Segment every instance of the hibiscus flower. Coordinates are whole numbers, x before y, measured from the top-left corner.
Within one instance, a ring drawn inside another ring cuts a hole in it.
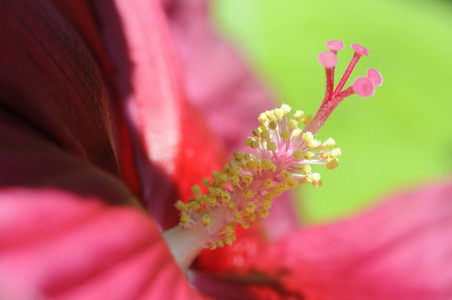
[[[267,98],[230,50],[210,34],[203,18],[190,18],[202,15],[202,6],[176,2],[165,2],[165,12],[157,1],[5,1],[0,4],[1,26],[1,74],[0,162],[1,167],[0,212],[0,299],[98,299],[195,299],[205,297],[193,287],[174,260],[161,232],[179,223],[178,212],[174,207],[175,199],[191,196],[190,187],[211,172],[221,168],[230,150],[236,148],[252,128],[255,116],[270,106]],[[450,299],[450,277],[447,266],[449,253],[450,185],[438,184],[431,188],[396,197],[379,208],[354,220],[314,229],[294,229],[294,220],[289,211],[287,219],[270,218],[262,227],[277,223],[287,223],[270,239],[263,239],[257,226],[229,248],[211,251],[208,255],[218,255],[214,265],[200,259],[197,271],[190,271],[189,276],[194,286],[212,297],[224,298],[281,297],[333,299],[372,298],[397,298]],[[176,34],[183,28],[193,28],[192,35]],[[216,63],[228,66],[219,78]],[[289,207],[283,199],[279,208],[283,215]],[[237,264],[237,251],[241,251],[242,264]],[[181,74],[177,53],[185,70]]]

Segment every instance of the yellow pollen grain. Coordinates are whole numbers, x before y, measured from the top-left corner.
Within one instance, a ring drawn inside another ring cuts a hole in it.
[[[330,137],[331,138],[328,138],[325,142],[325,147],[329,148],[334,146],[335,145],[335,141],[334,139]]]
[[[274,130],[277,128],[277,122],[272,120],[269,124],[268,127],[269,129]]]
[[[194,195],[196,195],[200,193],[200,189],[199,185],[196,185],[192,186],[191,190]]]
[[[245,210],[250,214],[255,212],[253,211],[255,211],[257,207],[255,203],[251,202],[248,202],[245,208]]]
[[[223,248],[225,245],[223,241],[222,240],[218,240],[216,243],[216,244],[219,248]]]
[[[305,152],[304,155],[306,159],[310,160],[314,157],[314,153],[313,153],[309,151],[307,152]]]
[[[241,222],[241,224],[244,229],[248,229],[250,227],[250,223],[248,221],[245,221]]]
[[[211,197],[208,197],[206,201],[206,204],[212,207],[216,206],[217,203],[215,198]]]
[[[181,213],[180,216],[180,222],[184,224],[188,223],[190,220],[190,216],[189,218],[188,214],[184,213]]]
[[[305,126],[306,125],[310,122],[311,122],[312,118],[312,115],[308,115],[304,118],[303,118],[302,122]]]
[[[297,129],[298,127],[298,122],[296,120],[292,119],[291,118],[288,122],[288,127],[293,130],[293,129]]]
[[[269,139],[270,137],[270,132],[266,129],[262,131],[261,136],[262,139]]]
[[[307,143],[308,147],[308,148],[313,149],[314,149],[320,146],[321,144],[321,142],[319,140],[313,139],[311,140]]]
[[[184,209],[185,205],[185,204],[182,200],[178,200],[175,205],[176,209],[179,209],[177,210],[182,211]]]
[[[274,186],[274,182],[270,179],[268,179],[264,182],[264,186],[266,190],[268,190]]]
[[[221,201],[224,203],[228,203],[231,199],[231,195],[227,192],[223,191],[221,195]]]
[[[290,106],[286,104],[282,104],[280,109],[282,110],[284,115],[288,114],[291,110],[292,109],[291,106]]]
[[[304,114],[304,112],[300,110],[297,110],[294,115],[295,119],[297,120],[301,120],[303,118]]]
[[[314,137],[312,133],[310,132],[306,132],[304,133],[303,133],[302,137],[303,141],[308,142],[314,139]]]
[[[268,217],[269,213],[268,209],[261,209],[259,212],[259,216],[262,218],[264,218]]]
[[[281,135],[281,137],[284,141],[288,141],[290,137],[290,132],[288,130],[281,132],[280,137]]]
[[[240,212],[236,212],[234,216],[234,220],[237,222],[241,222],[239,221],[243,220],[243,214]]]
[[[253,198],[254,196],[254,195],[253,191],[249,190],[245,190],[243,193],[243,196],[246,198]]]
[[[242,152],[238,151],[235,151],[233,155],[234,159],[238,160],[242,160],[244,158],[244,154]]]
[[[338,167],[338,161],[337,159],[333,159],[333,160],[328,161],[326,165],[326,168],[329,169],[336,169],[334,168]]]
[[[292,138],[295,138],[299,136],[302,132],[303,131],[299,128],[297,128],[293,130],[292,134]]]
[[[301,168],[304,174],[310,174],[312,173],[312,169],[310,165],[304,164],[306,165],[302,165]]]
[[[212,223],[210,218],[209,215],[205,214],[204,214],[201,219],[201,223],[206,226],[212,225],[210,224]]]
[[[293,151],[293,157],[298,160],[302,160],[304,157],[303,151],[301,150],[297,150]]]
[[[269,141],[271,142],[267,143],[267,149],[271,151],[276,151],[276,145],[273,141]]]
[[[254,222],[256,219],[256,214],[252,213],[253,214],[250,214],[247,218],[250,222]]]
[[[234,202],[229,202],[228,205],[228,209],[231,210],[235,210],[236,208],[236,206]]]
[[[269,209],[271,208],[272,204],[272,200],[265,200],[263,201],[262,202],[262,206],[263,208],[268,210]]]

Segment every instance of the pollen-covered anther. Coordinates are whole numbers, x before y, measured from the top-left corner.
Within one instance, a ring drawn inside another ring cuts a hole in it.
[[[337,159],[333,159],[329,161],[328,161],[326,165],[326,168],[329,169],[334,169],[338,167],[338,161]]]

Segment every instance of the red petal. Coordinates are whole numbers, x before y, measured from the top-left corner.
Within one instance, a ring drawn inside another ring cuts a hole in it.
[[[179,193],[187,193],[191,185],[200,182],[202,178],[220,167],[222,144],[207,131],[201,116],[192,110],[185,102],[185,97],[164,17],[157,2],[145,0],[130,1],[126,0],[116,0],[113,5],[105,5],[104,1],[97,1],[95,5],[101,26],[102,33],[116,70],[115,83],[134,148],[134,162],[137,167],[141,183],[143,196],[150,211],[165,229],[178,223],[178,213],[174,206]]]
[[[280,274],[279,278],[288,290],[301,293],[309,299],[451,299],[452,273],[450,266],[452,255],[452,184],[446,183],[392,197],[387,203],[359,217],[333,225],[310,229],[300,230],[276,244],[260,257],[259,264],[254,264],[255,268],[270,276]]]

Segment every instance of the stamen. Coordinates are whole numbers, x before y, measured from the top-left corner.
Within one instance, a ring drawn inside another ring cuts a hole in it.
[[[355,53],[341,80],[333,93],[334,83],[334,69],[337,62],[336,52],[343,48],[343,41],[333,40],[327,43],[328,51],[322,52],[318,57],[320,64],[325,67],[327,81],[325,97],[314,118],[298,110],[290,117],[291,107],[285,104],[278,108],[262,113],[258,118],[260,124],[243,143],[250,148],[250,153],[235,152],[231,160],[221,171],[212,173],[212,179],[206,178],[202,180],[203,186],[195,185],[191,190],[194,196],[185,202],[178,200],[175,206],[180,212],[180,226],[168,231],[164,234],[179,264],[186,269],[201,247],[213,249],[232,244],[235,240],[234,228],[238,225],[246,229],[259,217],[264,218],[268,216],[272,205],[277,196],[302,184],[311,184],[316,188],[322,186],[321,175],[313,170],[312,166],[325,165],[327,170],[335,169],[342,153],[340,148],[334,148],[335,142],[331,137],[324,142],[314,137],[318,131],[338,104],[347,97],[353,94],[357,94],[363,97],[370,97],[375,93],[375,86],[380,86],[383,80],[377,69],[368,69],[367,76],[356,79],[353,85],[346,89],[342,89],[361,55],[369,55],[369,51],[360,45],[352,44]],[[172,248],[181,246],[180,240],[185,242],[190,241],[196,245],[187,246],[187,252]],[[184,234],[193,238],[179,236]]]

